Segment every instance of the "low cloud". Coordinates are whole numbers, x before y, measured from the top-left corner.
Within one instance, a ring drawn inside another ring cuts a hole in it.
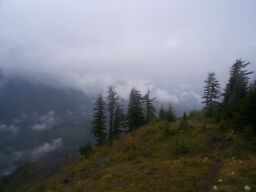
[[[161,102],[168,102],[175,103],[179,103],[179,99],[176,95],[172,94],[171,95],[168,91],[160,89],[157,89],[155,93],[156,94],[156,98]]]
[[[193,99],[199,103],[201,103],[202,99],[202,98],[199,94],[194,91],[183,91],[179,94],[179,98],[180,98],[184,101],[190,100]]]
[[[0,152],[0,176],[3,175],[7,175],[11,173],[17,169],[17,166],[29,161],[36,161],[38,160],[49,153],[54,151],[58,149],[63,146],[63,140],[62,138],[58,138],[48,142],[46,142],[34,148],[35,149],[27,150],[17,151],[10,154],[8,153]],[[19,162],[18,164],[16,163]]]
[[[241,1],[208,1],[166,0],[156,1],[140,0],[121,1],[113,0],[104,1],[32,0],[21,1],[15,0],[0,0],[0,68],[8,75],[29,77],[34,81],[38,80],[47,82],[52,85],[57,82],[61,84],[78,88],[89,94],[104,91],[106,87],[118,81],[126,81],[129,88],[131,84],[141,90],[147,80],[155,83],[159,89],[163,88],[171,93],[171,96],[163,92],[157,92],[163,100],[171,100],[176,103],[178,95],[172,91],[179,89],[179,84],[188,82],[197,93],[201,92],[202,84],[208,72],[215,70],[222,86],[227,80],[229,67],[236,58],[242,58],[251,62],[251,68],[254,69],[256,61],[255,56],[256,41],[255,36],[256,27],[255,16],[255,9],[256,1],[245,2]],[[120,87],[120,97],[127,97],[127,91]],[[36,125],[35,129],[45,129],[45,125]],[[230,10],[228,15],[226,9]],[[172,97],[173,93],[177,97]]]
[[[73,112],[69,110],[67,111],[66,112],[67,116],[72,116],[73,114]]]
[[[40,158],[48,153],[53,151],[56,150],[62,146],[63,146],[63,140],[62,138],[58,138],[48,142],[46,142],[42,144],[31,150],[15,151],[17,152],[12,153],[12,159],[16,161],[17,160],[27,159],[32,160],[36,160]]]
[[[56,115],[55,117],[55,112],[53,111],[49,111],[48,113],[39,117],[39,123],[34,124],[31,128],[32,129],[37,131],[41,131],[45,130],[50,129],[54,126],[57,120]]]
[[[155,87],[150,82],[145,80],[139,79],[136,80],[120,81],[118,81],[112,85],[114,86],[114,87],[118,93],[120,97],[121,98],[127,100],[129,99],[129,95],[132,88],[135,88],[140,91],[142,95],[146,94],[148,88]]]
[[[9,125],[9,126],[5,124],[1,124],[0,127],[0,131],[5,131],[10,132],[14,134],[15,134],[19,131],[19,127],[18,127],[14,125]]]
[[[117,93],[119,94],[120,98],[127,100],[129,99],[129,94],[132,88],[135,88],[140,91],[142,95],[146,94],[149,89],[150,91],[151,97],[155,97],[159,103],[173,103],[174,105],[188,103],[192,100],[196,101],[197,104],[202,102],[201,101],[201,97],[197,92],[193,91],[192,87],[188,86],[181,85],[179,90],[172,92],[167,89],[159,87],[153,83],[149,81],[143,80],[133,80],[135,81],[129,80],[131,81],[122,82],[118,82],[114,84],[114,87]],[[104,93],[106,94],[106,90]]]
[[[56,139],[49,143],[45,143],[41,145],[36,148],[31,152],[32,156],[33,159],[37,159],[48,153],[53,151],[59,148],[63,145],[63,139],[61,138],[57,138],[59,139]]]

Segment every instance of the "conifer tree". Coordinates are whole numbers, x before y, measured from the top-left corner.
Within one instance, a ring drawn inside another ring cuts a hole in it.
[[[141,94],[139,91],[134,88],[133,88],[130,93],[128,109],[128,113],[127,115],[128,121],[128,125],[129,131],[131,131],[135,129],[144,124],[144,120],[143,105]]]
[[[232,66],[230,70],[230,77],[225,89],[224,96],[223,104],[227,113],[230,118],[233,114],[238,111],[240,105],[243,99],[244,98],[245,98],[248,93],[249,89],[249,78],[248,76],[253,72],[249,72],[246,68],[250,63],[245,61],[240,60],[236,60],[236,61]]]
[[[161,120],[165,120],[166,118],[166,112],[164,108],[163,107],[162,105],[159,112],[159,119]]]
[[[185,112],[184,112],[183,116],[180,122],[179,129],[183,131],[187,130],[189,126],[188,122],[188,118]]]
[[[165,110],[162,105],[159,112],[159,119],[164,121],[173,122],[176,120],[176,116],[174,112],[171,104],[169,104],[168,110]]]
[[[111,139],[113,134],[114,129],[113,124],[114,117],[114,113],[116,109],[118,100],[119,100],[118,94],[115,92],[113,86],[109,86],[111,87],[108,87],[108,94],[107,98],[108,102],[107,101],[108,117],[108,133],[109,139]]]
[[[124,110],[123,111],[122,107],[118,101],[114,114],[113,123],[113,127],[112,138],[117,138],[125,132],[127,131],[127,120]]]
[[[251,92],[255,92],[256,90],[256,80],[254,80],[254,83],[253,81],[251,88],[252,86],[251,91]]]
[[[148,90],[146,94],[143,98],[143,100],[145,107],[145,123],[147,123],[155,119],[156,117],[155,112],[156,114],[156,110],[153,104],[153,103],[155,99],[156,98],[150,98],[150,90]]]
[[[102,96],[103,95],[99,95],[95,103],[95,105],[93,109],[94,112],[92,124],[92,132],[96,139],[98,145],[99,145],[103,144],[106,138],[106,128],[105,124],[106,122],[105,109],[105,105],[106,105],[104,100]]]
[[[204,108],[207,114],[207,115],[211,115],[211,114],[213,110],[219,103],[220,92],[220,88],[219,83],[215,76],[215,74],[216,73],[212,72],[208,74],[207,80],[205,80],[204,95],[202,98],[203,99],[202,103],[205,105]]]
[[[245,98],[241,104],[240,110],[239,111],[235,118],[235,122],[234,124],[241,132],[241,129],[248,128],[253,128],[251,129],[255,132],[253,133],[256,134],[256,80],[252,85],[248,94]]]
[[[251,93],[255,91],[256,89],[256,80],[254,80],[254,81],[250,83],[249,89],[249,93]]]
[[[176,116],[172,106],[170,102],[169,107],[167,113],[167,120],[170,122],[174,122],[176,120]]]

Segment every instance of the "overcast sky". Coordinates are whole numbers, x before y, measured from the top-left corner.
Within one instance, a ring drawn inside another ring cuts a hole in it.
[[[174,94],[190,94],[199,99],[203,82],[209,71],[215,71],[219,80],[224,84],[228,77],[228,70],[231,64],[238,58],[250,61],[252,69],[256,68],[256,0],[251,0],[0,0],[0,66],[6,73],[23,74],[43,79],[51,79],[65,84],[72,85],[88,90],[105,87],[116,82],[125,82],[129,87],[134,86],[141,88],[149,83],[157,89],[158,95],[174,101],[180,99]],[[126,90],[119,88],[121,92]]]

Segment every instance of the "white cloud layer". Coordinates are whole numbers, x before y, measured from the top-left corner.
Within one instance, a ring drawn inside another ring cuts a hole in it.
[[[14,125],[9,125],[9,126],[5,124],[1,124],[0,127],[0,131],[7,131],[12,133],[15,134],[19,131],[19,127],[18,127]]]
[[[56,124],[57,118],[55,116],[55,112],[53,111],[49,111],[48,113],[39,117],[39,122],[31,126],[31,129],[38,131],[42,131],[45,130],[50,129]]]
[[[36,147],[30,150],[19,151],[13,152],[9,158],[10,158],[14,161],[20,161],[24,159],[29,160],[37,160],[41,158],[48,153],[49,153],[58,149],[63,146],[63,140],[62,138],[58,138],[53,140],[52,141],[43,143],[43,144]]]
[[[52,142],[46,143],[45,143],[41,145],[36,148],[31,152],[33,159],[35,159],[39,158],[44,155],[59,148],[63,145],[63,140],[60,138],[53,140]]]
[[[202,88],[203,81],[209,71],[215,71],[222,85],[226,82],[229,67],[238,57],[252,62],[251,69],[255,68],[256,59],[255,55],[256,47],[256,17],[255,13],[256,1],[252,0],[229,0],[225,1],[219,0],[212,1],[198,0],[122,0],[90,0],[86,1],[54,0],[1,0],[0,5],[0,67],[8,74],[28,76],[44,81],[55,82],[79,88],[88,93],[95,93],[106,89],[106,87],[117,82],[126,82],[128,87],[134,86],[143,89],[145,83],[150,82],[160,89],[156,94],[164,100],[171,100],[177,103],[180,99],[176,92],[184,83],[189,84],[192,88],[185,91],[193,91],[199,94]],[[121,96],[125,97],[127,91],[121,86],[117,86]],[[37,126],[38,130],[45,127]]]

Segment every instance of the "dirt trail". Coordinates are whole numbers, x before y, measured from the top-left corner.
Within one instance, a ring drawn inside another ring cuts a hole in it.
[[[201,178],[198,182],[195,188],[195,191],[198,192],[209,192],[214,190],[212,188],[215,183],[214,182],[218,174],[222,168],[224,164],[222,160],[217,159],[212,156],[213,152],[218,149],[219,150],[223,150],[229,148],[232,144],[232,140],[224,139],[226,138],[217,137],[213,137],[211,143],[210,141],[209,147],[205,154],[209,159],[213,161],[212,165],[209,167],[207,171]]]

